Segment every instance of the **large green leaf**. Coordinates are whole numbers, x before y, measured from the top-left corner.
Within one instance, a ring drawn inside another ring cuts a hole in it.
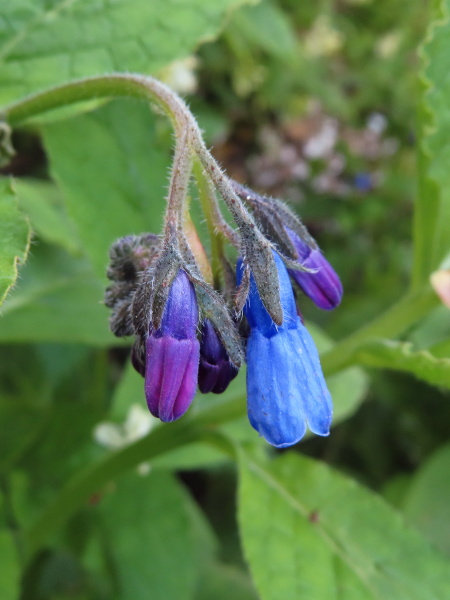
[[[263,600],[316,600],[361,600],[394,598],[398,600],[445,600],[450,597],[449,562],[429,545],[418,533],[407,527],[400,515],[374,494],[324,464],[290,453],[272,462],[260,463],[242,452],[240,463],[239,517],[244,548],[257,587]]]
[[[409,521],[418,528],[443,551],[450,556],[450,480],[449,476],[450,470],[450,445],[446,445],[431,456],[414,477],[408,489],[403,506],[404,511]]]
[[[38,234],[41,239],[47,242],[59,245],[70,253],[77,254],[81,253],[79,240],[77,238],[74,226],[70,220],[61,197],[61,193],[55,185],[49,182],[30,179],[16,179],[15,184],[19,198],[20,204],[30,219],[33,230]]]
[[[133,0],[117,0],[113,3],[94,0],[65,1],[61,0],[1,0],[2,26],[0,30],[0,103],[4,103],[43,88],[75,78],[113,71],[133,71],[146,74],[153,73],[171,61],[189,55],[200,42],[212,39],[218,34],[228,12],[248,0]]]
[[[405,372],[410,373],[430,384],[450,388],[450,358],[438,358],[426,350],[414,351],[411,343],[407,342],[400,342],[389,340],[377,340],[366,344],[361,347],[355,355],[355,361],[367,366],[380,368],[393,369]]]
[[[22,270],[22,276],[16,290],[3,304],[0,331],[0,342],[64,342],[90,344],[101,347],[121,343],[108,329],[108,311],[102,303],[104,288],[93,272],[90,264],[84,259],[75,259],[60,249],[42,244],[34,247],[32,256]]]
[[[191,600],[196,585],[201,563],[214,552],[214,542],[208,529],[189,495],[175,479],[166,473],[155,473],[143,478],[133,472],[120,479],[112,491],[106,493],[99,506],[99,510],[104,519],[110,551],[118,574],[120,590],[119,599],[148,600],[149,596],[154,600]]]
[[[15,283],[17,276],[17,269],[18,263],[23,262],[27,256],[30,239],[30,227],[27,219],[19,210],[14,192],[9,181],[0,181],[0,295],[0,304],[2,303],[8,291]]]
[[[108,259],[108,249],[115,239],[124,235],[149,231],[160,232],[164,207],[169,160],[169,146],[166,138],[158,139],[153,116],[148,105],[132,100],[114,101],[98,111],[62,122],[58,122],[44,127],[44,141],[49,155],[52,171],[64,194],[68,209],[78,228],[79,237],[99,276],[104,277]]]
[[[426,282],[430,272],[436,268],[450,250],[450,173],[448,166],[450,159],[450,142],[448,133],[450,129],[450,82],[447,75],[450,69],[450,54],[448,50],[448,41],[450,34],[450,0],[440,0],[436,20],[432,22],[426,39],[421,49],[423,69],[421,74],[422,102],[420,107],[421,125],[419,132],[419,186],[415,217],[415,284]]]

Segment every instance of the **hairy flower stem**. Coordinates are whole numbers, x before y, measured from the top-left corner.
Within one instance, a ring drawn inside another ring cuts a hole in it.
[[[220,274],[224,257],[223,244],[224,238],[230,238],[225,232],[223,226],[218,226],[218,221],[222,221],[223,218],[218,207],[214,189],[209,179],[205,177],[202,166],[197,159],[194,163],[194,174],[196,179],[198,190],[200,203],[204,214],[206,218],[206,222],[211,243],[211,264],[213,277],[213,281],[215,289],[220,289]],[[226,226],[228,233],[233,239],[233,243],[239,248],[240,245],[238,236],[224,220],[222,225]]]
[[[183,229],[184,216],[187,193],[192,167],[192,154],[188,145],[186,132],[177,138],[171,173],[167,203],[164,228],[165,244],[169,245],[176,241],[177,237],[177,233]]]
[[[198,158],[194,162],[194,173],[199,191],[199,197],[202,208],[206,218],[210,236],[213,244],[215,239],[222,237],[226,239],[236,247],[240,248],[240,241],[238,233],[225,221],[220,210],[217,200],[214,187],[211,181],[206,175],[201,163]]]
[[[242,202],[234,192],[227,178],[204,144],[199,127],[184,101],[167,86],[152,77],[133,74],[119,74],[114,74],[83,79],[56,87],[33,95],[5,107],[0,114],[10,125],[16,125],[44,112],[79,102],[99,98],[122,97],[133,97],[156,103],[170,119],[178,139],[187,134],[187,141],[199,158],[207,175],[220,192],[238,226],[245,224],[255,227],[253,220]],[[229,230],[225,229],[229,235]]]

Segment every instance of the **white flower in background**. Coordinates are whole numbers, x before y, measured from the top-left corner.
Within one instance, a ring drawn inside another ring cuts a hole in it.
[[[180,94],[193,94],[197,89],[197,78],[195,72],[199,62],[197,57],[193,56],[188,56],[187,58],[171,62],[158,73],[158,78],[165,83],[172,89]]]
[[[313,159],[319,159],[328,156],[334,148],[338,137],[338,122],[332,118],[325,118],[318,132],[308,139],[304,146],[303,151],[306,158]]]
[[[380,38],[376,45],[375,50],[377,55],[382,58],[386,59],[391,57],[396,54],[399,48],[401,41],[401,32],[397,31],[393,31],[386,34]]]
[[[382,113],[376,112],[372,112],[369,116],[367,120],[367,124],[366,125],[367,129],[378,136],[382,135],[386,129],[388,124],[387,119]]]
[[[116,450],[126,446],[146,436],[158,421],[145,408],[138,404],[133,404],[130,408],[126,419],[123,424],[119,424],[111,422],[101,422],[95,428],[93,434],[94,439],[99,445],[112,450]],[[143,463],[138,466],[138,472],[143,475],[150,471],[150,465],[147,463]]]
[[[315,21],[311,29],[305,36],[305,52],[311,56],[330,56],[336,53],[342,48],[344,41],[344,35],[333,26],[330,19],[327,15],[320,15]]]

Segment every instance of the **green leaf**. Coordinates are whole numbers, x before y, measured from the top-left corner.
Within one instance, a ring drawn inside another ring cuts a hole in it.
[[[450,69],[450,55],[448,51],[448,41],[450,33],[450,0],[441,0],[436,18],[431,24],[428,34],[421,50],[423,68],[421,76],[422,96],[422,103],[420,107],[421,125],[419,132],[419,192],[415,209],[415,256],[414,275],[416,285],[426,282],[431,272],[435,269],[450,250],[450,174],[448,168],[450,157],[450,145],[448,134],[450,123],[450,82],[447,76]]]
[[[118,575],[120,592],[119,599],[148,600],[150,589],[152,600],[191,600],[196,585],[201,561],[213,549],[214,543],[193,502],[187,493],[175,479],[166,473],[154,473],[144,478],[132,472],[119,480],[113,490],[106,493],[98,506],[109,538],[109,545]]]
[[[16,600],[19,596],[20,569],[17,556],[17,552],[12,537],[8,531],[0,531],[0,564],[2,564],[0,582],[0,597],[4,600]]]
[[[75,228],[68,215],[59,190],[54,184],[44,181],[28,179],[16,179],[15,184],[21,205],[29,217],[34,231],[46,242],[58,245],[71,253],[81,255],[80,242],[76,235]]]
[[[118,237],[150,231],[158,233],[162,226],[162,215],[164,210],[169,160],[169,147],[167,138],[158,139],[155,119],[146,104],[131,100],[115,101],[93,113],[79,116],[64,122],[54,123],[43,128],[45,145],[49,155],[52,172],[64,195],[69,213],[77,225],[79,237],[99,276],[104,278],[108,260],[109,247]]]
[[[18,208],[16,197],[9,181],[0,181],[0,238],[1,242],[0,247],[0,304],[2,303],[8,292],[15,282],[17,278],[18,270],[18,264],[25,261],[29,247],[31,231],[28,221]]]
[[[369,342],[361,347],[355,355],[355,361],[361,364],[372,367],[398,370],[404,372],[410,373],[430,384],[450,388],[450,358],[437,358],[427,350],[414,351],[411,342],[400,342],[389,340],[376,340],[378,341]]]
[[[408,520],[413,524],[431,541],[440,549],[450,556],[450,506],[449,502],[450,494],[450,445],[446,445],[431,456],[414,477],[410,485],[403,505],[403,509]]]
[[[2,306],[0,334],[0,342],[59,342],[82,343],[101,347],[121,343],[108,329],[108,311],[102,303],[104,288],[85,259],[75,259],[60,249],[40,244],[33,247],[33,255],[21,272],[21,278],[17,288]]]
[[[145,74],[154,73],[171,61],[191,54],[199,43],[213,39],[217,36],[229,11],[249,1],[247,0],[196,0],[169,2],[161,0],[118,0],[106,3],[92,0],[80,0],[73,2],[39,0],[2,3],[2,26],[0,33],[0,103],[4,103],[46,87],[75,78],[93,75],[104,72],[125,71],[139,72]]]
[[[282,60],[295,60],[296,46],[296,34],[295,29],[287,15],[277,4],[265,1],[251,7],[246,7],[235,14],[233,18],[231,27],[227,29],[227,36],[240,37],[240,43],[246,46],[250,44],[249,52],[255,52],[252,46],[263,50],[269,54]]]
[[[444,600],[450,597],[449,562],[429,545],[418,533],[407,527],[400,515],[373,493],[325,465],[293,453],[288,453],[274,461],[266,463],[257,462],[242,452],[240,462],[239,518],[244,550],[262,600],[330,600],[368,600],[392,598],[399,600]]]

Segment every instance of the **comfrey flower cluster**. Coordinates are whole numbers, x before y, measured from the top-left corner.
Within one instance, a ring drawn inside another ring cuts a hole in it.
[[[147,77],[143,83],[172,118],[177,138],[167,200],[164,228],[161,235],[145,234],[123,237],[111,247],[108,276],[112,282],[106,291],[105,304],[112,309],[110,324],[115,336],[135,336],[131,357],[134,367],[145,378],[144,389],[149,411],[166,423],[179,418],[188,410],[198,388],[203,393],[222,393],[236,376],[243,360],[247,361],[247,399],[249,420],[258,433],[275,447],[285,447],[299,442],[308,428],[315,434],[328,436],[332,415],[332,403],[322,372],[316,348],[299,315],[291,280],[322,309],[330,310],[341,302],[342,288],[339,279],[297,216],[283,202],[262,196],[230,179],[223,173],[203,143],[197,124],[182,100],[156,80]],[[207,255],[189,215],[188,192],[192,171],[195,175],[199,197],[211,240],[211,257]],[[223,217],[217,193],[228,208],[236,225],[234,229]],[[230,245],[238,252],[230,254]]]
[[[277,447],[285,447],[296,443],[304,436],[307,427],[317,435],[328,436],[332,415],[332,403],[322,372],[317,351],[313,341],[299,316],[290,277],[320,308],[331,309],[338,305],[342,296],[342,288],[338,277],[319,249],[314,246],[296,217],[277,201],[261,197],[235,183],[235,190],[252,208],[256,221],[277,246],[286,245],[285,252],[270,250],[275,269],[265,277],[266,285],[277,289],[282,317],[277,322],[269,312],[251,267],[250,257],[241,256],[236,263],[236,289],[233,294],[225,292],[228,302],[203,280],[193,254],[188,265],[164,245],[164,239],[152,234],[124,237],[111,247],[108,275],[113,282],[106,292],[106,304],[112,308],[111,327],[116,336],[135,335],[136,339],[132,351],[132,364],[145,379],[144,390],[150,412],[166,423],[178,419],[186,412],[198,389],[203,393],[222,393],[238,373],[244,347],[247,365],[247,403],[250,423],[269,443]],[[232,296],[242,305],[246,323],[231,317]],[[276,224],[267,218],[268,208],[276,215]],[[300,265],[309,270],[296,270]],[[284,265],[283,254],[289,268]]]

